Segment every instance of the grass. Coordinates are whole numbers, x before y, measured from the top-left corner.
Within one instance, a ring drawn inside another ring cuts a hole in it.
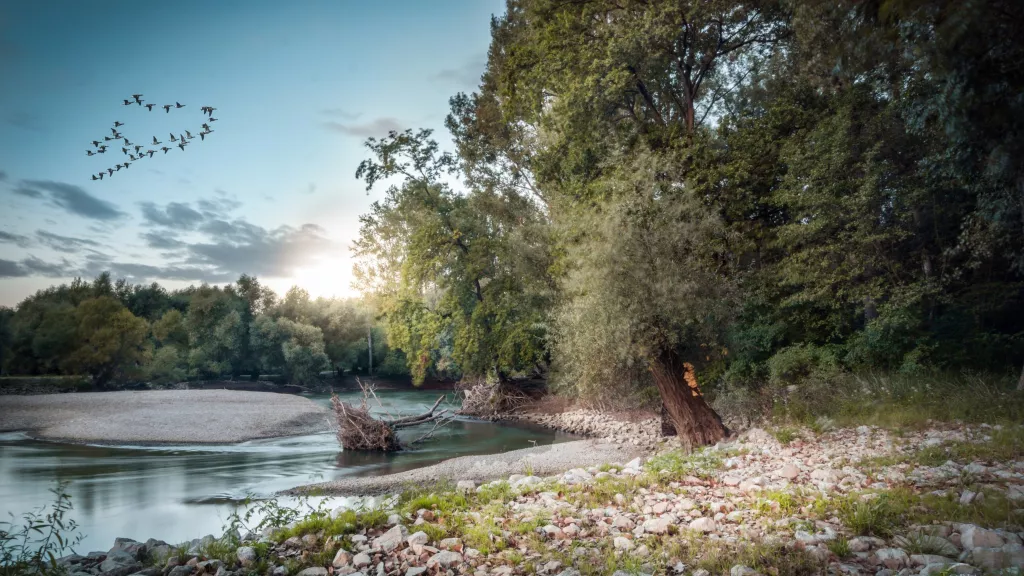
[[[774,430],[773,434],[777,441],[784,446],[788,445],[796,439],[800,437],[798,431],[791,427],[782,427]]]
[[[704,478],[711,478],[722,468],[724,458],[737,454],[737,453],[718,451],[705,448],[688,454],[680,450],[676,450],[655,456],[649,460],[645,466],[646,471],[653,474],[659,474],[665,471],[673,476],[692,476]]]
[[[830,552],[840,559],[848,557],[851,553],[851,552],[848,540],[842,535],[827,542],[826,544]]]

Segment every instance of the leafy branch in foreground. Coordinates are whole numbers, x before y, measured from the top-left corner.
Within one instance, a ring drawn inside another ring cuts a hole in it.
[[[67,551],[74,552],[73,547],[82,541],[83,536],[77,532],[78,524],[66,515],[72,510],[71,497],[67,490],[67,482],[59,482],[56,487],[50,490],[56,497],[48,512],[43,507],[23,514],[20,525],[12,512],[10,522],[0,522],[0,576],[16,576],[31,574],[53,575],[64,574],[67,570],[56,561]]]

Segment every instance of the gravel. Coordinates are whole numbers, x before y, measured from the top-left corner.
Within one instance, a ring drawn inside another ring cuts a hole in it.
[[[298,487],[287,492],[289,494],[317,493],[335,495],[376,495],[401,491],[412,484],[428,484],[440,481],[487,481],[530,472],[538,476],[559,474],[569,469],[582,468],[615,462],[626,462],[647,452],[643,448],[593,439],[553,444],[505,452],[499,454],[466,456],[450,459],[434,465],[409,471],[382,476],[349,478]]]
[[[253,439],[308,434],[331,430],[328,410],[303,397],[283,394],[221,390],[165,390],[54,394],[27,396],[0,396],[0,431],[26,431],[35,438],[85,443],[116,444],[197,444],[232,443]]]

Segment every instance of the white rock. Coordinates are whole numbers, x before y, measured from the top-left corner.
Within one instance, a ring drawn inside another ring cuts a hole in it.
[[[704,517],[700,517],[690,522],[689,527],[690,529],[706,533],[715,532],[717,527],[713,519]]]
[[[419,576],[427,571],[427,568],[424,566],[412,566],[406,571],[405,576]]]
[[[238,548],[236,551],[236,556],[241,564],[244,566],[248,566],[256,562],[257,556],[254,547],[244,546]]]
[[[787,463],[780,468],[777,472],[777,475],[783,478],[787,479],[792,480],[798,477],[801,471],[793,464]]]
[[[1001,548],[1005,543],[1004,539],[996,532],[973,525],[965,525],[961,530],[961,545],[964,549],[969,551],[975,548]]]
[[[370,556],[364,552],[360,552],[353,557],[352,561],[352,565],[357,569],[370,565],[371,561]]]
[[[426,533],[422,531],[417,531],[405,539],[409,546],[420,545],[426,545],[429,541],[429,537]]]
[[[888,568],[895,570],[908,566],[911,559],[904,550],[897,548],[884,548],[876,551],[875,554],[879,562],[883,564]]]
[[[613,540],[613,544],[615,549],[624,550],[628,550],[632,548],[633,544],[631,540],[625,537],[621,536],[616,536]]]
[[[353,559],[352,555],[345,550],[341,549],[336,554],[331,564],[336,568],[342,568],[347,566],[351,564]]]
[[[730,570],[730,576],[757,576],[758,572],[751,568],[744,565],[734,565]]]
[[[643,528],[645,532],[655,534],[667,534],[672,523],[667,519],[663,518],[658,518],[645,521],[643,524]]]
[[[386,552],[390,552],[399,547],[404,539],[403,526],[395,526],[373,541],[373,547],[381,549]]]
[[[473,491],[476,487],[475,481],[471,480],[459,480],[456,485],[457,490],[464,493]]]
[[[430,558],[427,562],[427,566],[430,567],[437,566],[446,568],[463,562],[463,558],[460,553],[451,551],[441,551]]]

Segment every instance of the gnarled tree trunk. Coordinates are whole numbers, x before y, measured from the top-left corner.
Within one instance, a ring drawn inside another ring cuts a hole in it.
[[[676,353],[665,353],[651,367],[652,376],[661,396],[665,409],[670,417],[680,442],[685,449],[692,450],[698,447],[715,444],[728,435],[728,430],[724,425],[719,415],[708,405],[698,387],[692,365],[683,362]]]

